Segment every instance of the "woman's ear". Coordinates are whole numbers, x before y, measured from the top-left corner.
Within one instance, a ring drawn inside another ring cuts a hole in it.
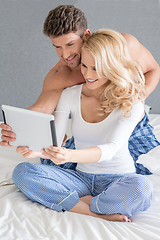
[[[91,36],[91,31],[88,29],[86,29],[83,36],[83,39],[86,40]]]

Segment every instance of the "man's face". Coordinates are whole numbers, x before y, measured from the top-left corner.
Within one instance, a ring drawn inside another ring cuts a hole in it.
[[[52,40],[53,45],[56,49],[57,54],[59,57],[60,58],[64,60],[64,61],[69,67],[74,68],[78,66],[79,66],[81,59],[81,48],[83,41],[83,40],[78,34],[71,32],[71,33],[60,35],[62,36],[56,37],[50,36],[51,42]]]

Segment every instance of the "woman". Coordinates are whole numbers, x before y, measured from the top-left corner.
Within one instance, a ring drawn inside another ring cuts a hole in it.
[[[52,160],[57,166],[48,166],[36,164],[26,163],[19,164],[15,169],[13,173],[13,179],[17,187],[32,200],[40,203],[48,207],[57,211],[69,211],[101,218],[113,221],[123,221],[130,222],[130,218],[137,213],[145,210],[150,206],[152,191],[152,187],[150,182],[146,177],[136,174],[134,164],[128,150],[128,140],[133,130],[144,114],[144,107],[142,101],[144,98],[144,77],[138,64],[131,60],[127,48],[126,42],[122,35],[115,31],[111,30],[100,30],[95,33],[84,43],[82,48],[81,71],[86,81],[84,84],[72,87],[64,90],[58,104],[55,114],[57,137],[60,146],[64,137],[69,114],[71,114],[72,122],[72,133],[75,140],[76,150],[66,149],[62,147],[50,147],[43,150],[44,157]],[[76,170],[66,169],[61,169],[58,165],[68,162],[77,162]],[[25,150],[20,150],[20,154],[25,155]]]

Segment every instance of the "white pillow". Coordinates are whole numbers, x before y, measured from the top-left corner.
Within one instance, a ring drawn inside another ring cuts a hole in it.
[[[143,164],[143,166],[149,169],[153,174],[160,175],[160,145],[156,147],[151,150],[146,154],[144,154],[140,155],[140,156],[137,161],[137,163]]]

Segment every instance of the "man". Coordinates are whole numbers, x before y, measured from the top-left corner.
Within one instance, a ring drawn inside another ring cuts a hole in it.
[[[81,48],[83,41],[89,37],[91,33],[87,26],[87,22],[83,12],[71,5],[62,5],[50,11],[44,23],[44,27],[43,31],[50,39],[60,59],[58,63],[51,69],[45,78],[42,91],[36,103],[28,109],[36,111],[48,113],[53,113],[63,89],[84,82],[84,80],[80,71],[81,53]],[[151,54],[136,38],[129,34],[122,33],[127,42],[129,51],[132,58],[139,63],[143,71],[145,78],[146,97],[154,90],[158,83],[160,75],[160,68]],[[139,123],[131,136],[129,143],[129,150],[135,162],[139,155],[147,152],[151,149],[159,144],[152,132],[152,129],[148,123],[148,118],[146,114],[140,123]],[[2,140],[0,144],[2,146],[10,146],[9,141],[14,141],[16,136],[11,132],[11,128],[5,124],[1,124],[2,132]],[[22,150],[24,157],[33,157],[33,152],[26,148],[22,148]],[[140,165],[139,166],[135,163],[137,168],[137,172],[144,174],[151,173]]]

